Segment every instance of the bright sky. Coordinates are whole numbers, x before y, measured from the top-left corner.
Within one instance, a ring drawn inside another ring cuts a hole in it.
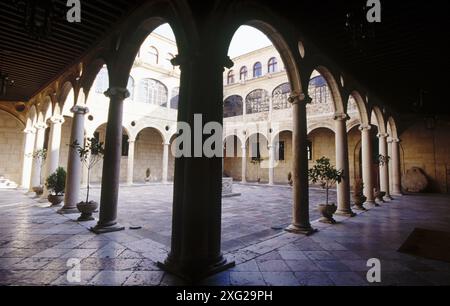
[[[248,26],[241,26],[236,32],[232,40],[228,51],[228,55],[232,58],[239,56],[246,53],[268,46],[272,44],[270,40],[260,31],[252,27]],[[160,35],[168,38],[175,41],[175,37],[173,32],[170,26],[166,23],[157,28],[154,32]]]

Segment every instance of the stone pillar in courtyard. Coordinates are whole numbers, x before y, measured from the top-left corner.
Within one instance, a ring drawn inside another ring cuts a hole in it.
[[[135,139],[131,139],[131,137],[128,141],[129,145],[128,151],[127,170],[127,185],[131,185],[133,184],[134,168],[135,145]]]
[[[366,202],[370,203],[374,203],[374,198],[373,187],[374,189],[372,167],[373,167],[372,154],[371,129],[371,125],[360,125],[361,135],[361,152],[363,185],[363,193],[367,198]]]
[[[64,122],[64,118],[61,116],[53,116],[47,121],[50,126],[50,130],[49,137],[47,154],[46,165],[44,180],[50,175],[55,172],[58,167],[59,161],[60,150],[62,125]],[[44,186],[44,193],[42,196],[42,198],[46,199],[49,193],[47,188]]]
[[[242,183],[246,183],[246,176],[247,160],[246,147],[244,144],[241,148],[242,152],[241,161],[241,181]]]
[[[292,223],[286,230],[293,233],[303,234],[307,235],[311,234],[315,231],[311,226],[309,218],[309,190],[308,167],[307,140],[307,123],[306,104],[311,103],[311,98],[303,93],[298,94],[294,94],[289,97],[289,102],[292,103],[293,119],[293,166],[292,170],[293,188],[293,200]]]
[[[274,183],[274,177],[275,159],[275,149],[274,151],[275,146],[272,144],[268,146],[269,160],[269,185],[273,185]]]
[[[169,156],[170,152],[169,147],[170,149],[170,143],[166,142],[164,144],[163,142],[163,147],[162,166],[162,181],[163,183],[167,183],[168,181],[168,172]]]
[[[392,175],[393,185],[392,183],[393,188],[392,193],[394,195],[400,196],[402,195],[401,186],[401,176],[400,155],[400,140],[398,139],[391,139],[392,156],[391,157]]]
[[[74,114],[73,116],[69,146],[68,160],[67,165],[66,187],[65,191],[64,206],[57,212],[61,214],[79,213],[76,205],[79,201],[81,181],[82,177],[82,164],[77,150],[71,146],[76,140],[79,145],[84,145],[84,125],[85,115],[90,111],[87,107],[76,105],[69,110]]]
[[[226,261],[221,252],[221,217],[222,195],[222,153],[216,151],[213,157],[206,156],[204,152],[196,152],[194,144],[189,153],[175,158],[175,166],[171,249],[166,261],[157,263],[161,268],[189,280],[196,280],[234,265]],[[173,62],[180,64],[181,75],[180,80],[180,101],[178,111],[178,120],[189,124],[192,132],[195,128],[201,131],[206,124],[213,122],[223,124],[223,76],[224,66],[229,64],[230,60],[226,57],[213,47],[210,36],[203,33],[204,37],[197,45],[196,53],[190,54],[179,54]],[[202,114],[202,126],[198,126],[194,119],[198,114]],[[222,135],[219,135],[220,143],[215,143],[215,148],[223,148]],[[202,139],[202,146],[209,137],[205,135]],[[195,136],[193,132],[190,138],[193,144]]]
[[[386,192],[385,199],[390,200],[392,199],[390,195],[389,180],[389,161],[387,144],[387,140],[388,134],[384,133],[380,133],[377,135],[379,139],[379,154],[385,157],[386,157],[383,163],[380,163],[379,171],[380,173],[380,191],[382,191]]]
[[[349,168],[348,145],[348,140],[346,126],[346,122],[349,117],[344,113],[336,113],[334,118],[335,122],[335,126],[336,134],[335,132],[336,154],[336,169],[343,171],[343,174],[341,182],[337,183],[337,196],[338,208],[336,214],[340,215],[349,216],[351,217],[355,215],[351,209],[350,194],[350,173]]]
[[[96,226],[92,228],[92,231],[99,234],[104,233],[123,230],[125,228],[117,224],[117,213],[119,190],[120,170],[122,139],[122,130],[123,104],[124,100],[130,96],[129,91],[125,88],[115,87],[111,87],[104,94],[111,99],[110,101],[106,131],[105,144],[105,151],[103,163],[99,220]]]
[[[28,128],[24,130],[25,141],[24,139],[24,151],[23,160],[22,173],[21,188],[30,189],[31,174],[32,170],[33,160],[32,156],[34,147],[35,139],[35,133],[36,133],[34,128]]]
[[[41,173],[42,168],[42,164],[44,161],[39,162],[35,157],[33,160],[33,162],[31,180],[30,184],[30,188],[36,187],[41,185],[41,181],[42,179],[42,184],[44,183],[42,178],[40,177],[44,174]],[[43,149],[45,138],[45,130],[47,126],[43,123],[37,123],[35,126],[36,135],[35,140],[33,153]]]

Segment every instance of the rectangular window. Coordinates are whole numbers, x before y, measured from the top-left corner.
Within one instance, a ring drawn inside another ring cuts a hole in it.
[[[122,156],[128,156],[129,144],[128,139],[129,141],[129,139],[128,135],[122,135]]]
[[[278,153],[277,160],[280,161],[284,161],[285,159],[285,143],[284,141],[280,141],[278,144]]]

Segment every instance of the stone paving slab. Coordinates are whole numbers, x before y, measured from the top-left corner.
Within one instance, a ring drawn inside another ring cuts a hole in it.
[[[241,197],[228,198],[224,200],[223,229],[223,242],[225,257],[236,262],[237,266],[201,281],[202,285],[296,286],[300,285],[339,286],[394,285],[450,285],[450,263],[416,257],[396,251],[414,228],[419,226],[431,229],[450,231],[450,196],[427,195],[405,196],[358,214],[355,218],[336,217],[338,223],[334,225],[311,222],[320,231],[307,237],[272,229],[275,224],[282,229],[290,220],[291,190],[287,187],[274,187],[237,185],[235,190],[243,193]],[[184,281],[159,269],[155,263],[165,259],[169,250],[171,205],[170,185],[154,185],[121,188],[121,197],[126,199],[119,210],[120,222],[128,227],[132,224],[143,225],[143,230],[129,230],[97,236],[87,229],[96,222],[80,223],[76,222],[77,215],[60,215],[56,213],[57,208],[45,205],[17,190],[0,190],[0,285],[123,285],[127,286],[146,285],[187,285]],[[382,266],[382,284],[369,284],[366,279],[368,258],[379,258]],[[66,261],[71,258],[79,259],[81,266],[81,283],[71,283],[66,279],[72,268]],[[311,189],[311,201],[319,201],[323,195],[320,190]]]

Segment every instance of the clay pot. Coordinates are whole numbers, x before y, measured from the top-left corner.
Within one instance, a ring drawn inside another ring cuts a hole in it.
[[[77,207],[80,212],[81,212],[81,216],[76,220],[78,221],[88,221],[95,220],[95,219],[92,215],[92,213],[96,211],[98,207],[98,203],[94,201],[90,201],[88,203],[84,202],[81,202],[77,204]]]
[[[51,206],[55,206],[61,204],[64,199],[64,195],[54,195],[50,194],[48,197],[48,201],[53,205]]]
[[[384,203],[385,202],[383,198],[386,194],[386,192],[382,191],[378,191],[378,189],[375,193],[375,198],[379,200],[379,201]]]
[[[321,213],[323,217],[319,220],[320,222],[324,223],[335,224],[336,222],[333,217],[333,215],[336,211],[337,210],[337,206],[333,203],[331,204],[319,204],[318,207],[319,212]]]
[[[360,196],[355,196],[353,197],[354,201],[355,209],[360,210],[361,210],[365,211],[366,209],[363,205],[363,204],[367,199],[367,197],[363,195],[358,195]]]
[[[35,194],[39,196],[43,194],[43,187],[41,186],[36,186],[32,188],[33,192],[37,193]]]

